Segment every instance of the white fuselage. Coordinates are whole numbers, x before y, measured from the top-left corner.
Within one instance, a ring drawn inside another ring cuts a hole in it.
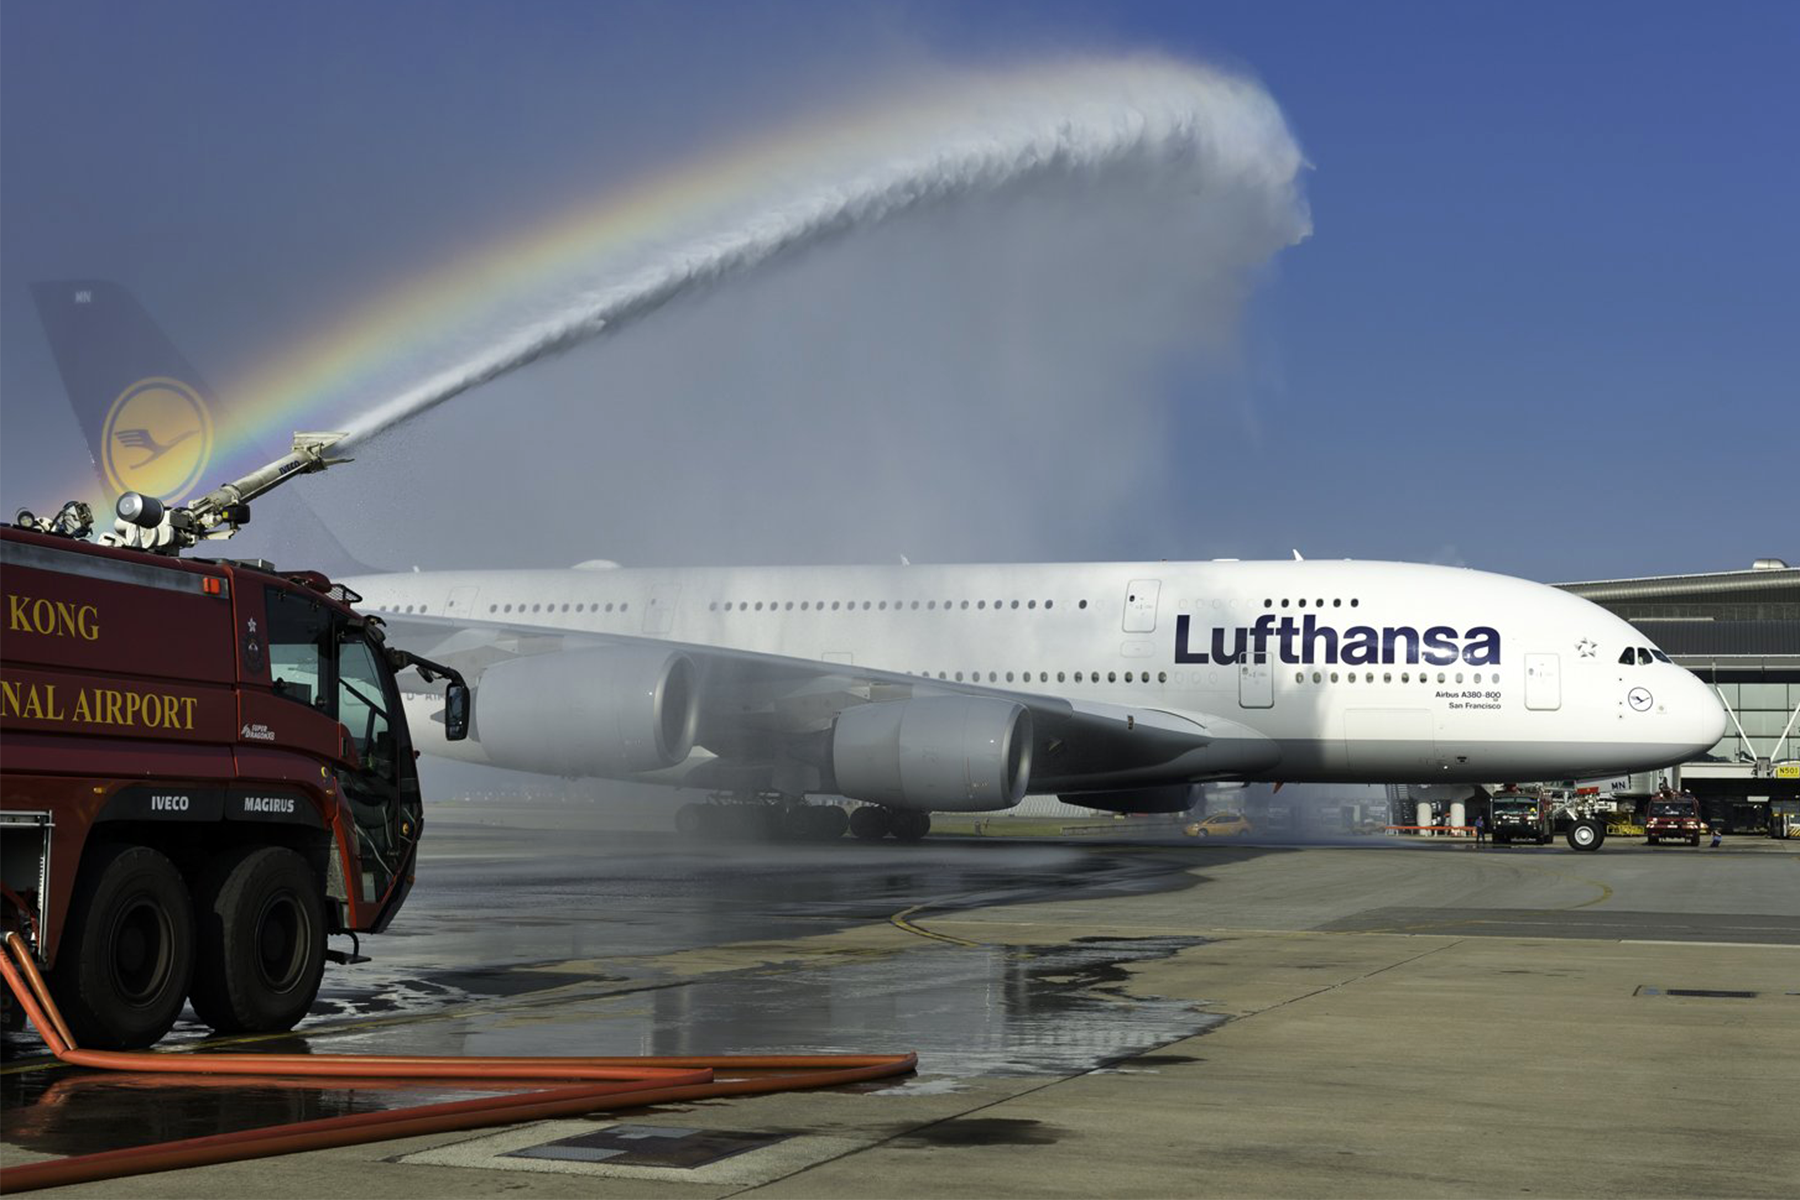
[[[598,632],[857,666],[1026,695],[1052,696],[1235,721],[1279,743],[1280,761],[1255,778],[1299,782],[1499,781],[1578,777],[1672,765],[1714,745],[1726,720],[1718,701],[1692,673],[1647,653],[1651,645],[1631,625],[1595,605],[1544,585],[1460,568],[1346,561],[1243,562],[772,568],[576,569],[436,572],[369,576],[346,580],[374,611],[563,632]],[[427,738],[423,748],[445,754],[455,747]]]

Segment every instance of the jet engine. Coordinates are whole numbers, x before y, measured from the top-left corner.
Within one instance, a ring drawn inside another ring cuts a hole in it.
[[[674,766],[687,759],[696,738],[699,694],[696,668],[687,655],[653,646],[620,646],[528,656],[494,664],[483,673],[475,691],[475,734],[488,761],[495,765],[552,774],[620,778]]]
[[[983,811],[1014,807],[1024,796],[1029,782],[1033,728],[1028,708],[997,697],[933,696],[863,705],[847,709],[838,716],[831,738],[831,760],[837,791],[846,797],[903,809],[930,811]]]

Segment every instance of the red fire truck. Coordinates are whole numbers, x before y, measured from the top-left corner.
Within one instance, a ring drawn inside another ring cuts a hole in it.
[[[315,573],[282,571],[266,563],[178,558],[179,550],[237,529],[251,497],[299,473],[323,469],[332,435],[298,435],[294,454],[183,509],[129,493],[119,501],[119,535],[94,545],[86,506],[74,502],[49,521],[22,512],[15,527],[0,529],[0,875],[5,923],[27,935],[79,1043],[97,1048],[149,1046],[165,1035],[189,999],[199,1017],[218,1032],[291,1029],[315,1001],[325,958],[353,961],[355,954],[327,950],[328,934],[382,931],[411,889],[422,815],[417,773],[395,674],[410,668],[444,683],[446,736],[466,734],[469,692],[456,672],[386,646],[379,623],[354,611],[355,596]]]
[[[1665,840],[1685,840],[1692,846],[1698,846],[1705,827],[1698,799],[1691,794],[1665,790],[1650,799],[1645,824],[1648,845]]]

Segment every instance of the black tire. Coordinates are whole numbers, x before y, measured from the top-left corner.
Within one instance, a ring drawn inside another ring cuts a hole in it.
[[[813,836],[818,841],[831,842],[840,840],[849,829],[849,814],[840,805],[828,804],[812,808]]]
[[[849,828],[851,835],[860,840],[875,841],[887,837],[893,824],[890,810],[874,805],[862,805],[849,813]]]
[[[244,848],[216,862],[202,879],[198,894],[200,948],[190,995],[197,1015],[218,1033],[288,1031],[311,1009],[321,981],[327,939],[320,880],[299,854],[282,846]]]
[[[90,848],[79,873],[51,979],[53,994],[79,1046],[97,1049],[135,1049],[153,1045],[171,1029],[186,1000],[195,962],[195,923],[186,883],[169,858],[151,847],[135,845]]]
[[[931,822],[929,813],[913,811],[899,811],[894,814],[893,823],[893,835],[898,840],[908,842],[920,841],[928,834]]]
[[[1599,849],[1605,838],[1605,827],[1590,818],[1573,822],[1566,833],[1566,840],[1571,849],[1584,852],[1591,852]]]
[[[1693,835],[1689,840],[1689,845],[1695,847],[1699,846],[1701,840],[1699,835]]]

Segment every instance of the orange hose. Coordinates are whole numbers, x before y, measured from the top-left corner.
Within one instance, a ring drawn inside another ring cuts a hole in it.
[[[908,1073],[916,1068],[916,1054],[877,1056],[743,1056],[651,1058],[604,1057],[572,1058],[230,1054],[204,1055],[84,1051],[76,1047],[23,940],[8,931],[0,972],[53,1055],[74,1065],[168,1075],[189,1074],[280,1075],[314,1078],[418,1079],[498,1084],[510,1080],[583,1079],[607,1082],[315,1120],[54,1160],[11,1168],[0,1175],[0,1192],[11,1192],[434,1133],[569,1116],[608,1109],[838,1085]],[[717,1079],[714,1070],[784,1072],[757,1078]]]

